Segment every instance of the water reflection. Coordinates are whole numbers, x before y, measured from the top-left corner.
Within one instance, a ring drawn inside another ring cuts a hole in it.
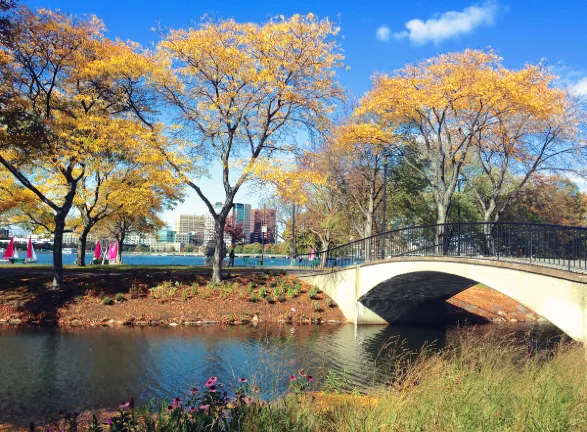
[[[429,344],[441,349],[452,335],[443,328],[423,328],[404,326],[375,326],[327,325],[323,326],[196,327],[168,328],[116,328],[68,329],[0,328],[0,423],[20,421],[26,424],[57,413],[61,409],[73,410],[116,406],[131,395],[143,402],[153,398],[182,396],[193,384],[200,384],[213,374],[228,384],[245,375],[264,390],[264,397],[269,398],[287,389],[287,375],[302,368],[319,378],[329,370],[345,372],[353,386],[364,387],[390,379],[394,357]]]

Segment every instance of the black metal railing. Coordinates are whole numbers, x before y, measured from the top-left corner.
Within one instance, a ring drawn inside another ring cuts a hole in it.
[[[569,271],[583,271],[587,269],[587,227],[568,226],[519,222],[499,222],[495,223],[475,222],[451,223],[439,225],[425,225],[392,230],[348,243],[323,251],[297,256],[296,262],[299,267],[308,270],[323,270],[362,264],[375,261],[405,256],[448,256],[520,261],[536,265],[563,267]]]

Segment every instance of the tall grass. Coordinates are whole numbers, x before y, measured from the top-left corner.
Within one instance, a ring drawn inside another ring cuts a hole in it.
[[[459,333],[443,350],[424,350],[417,355],[404,355],[393,366],[394,375],[385,386],[373,394],[360,396],[355,392],[339,395],[344,386],[325,383],[324,389],[330,388],[331,393],[308,391],[293,387],[294,393],[269,403],[257,401],[236,404],[227,417],[234,420],[212,424],[204,422],[175,424],[170,420],[176,411],[142,409],[140,422],[128,430],[139,431],[287,431],[320,431],[329,432],[386,431],[587,431],[587,365],[584,346],[569,342],[553,344],[550,348],[537,349],[531,344],[524,346],[510,338],[498,338],[490,333],[483,336]],[[149,418],[157,419],[146,428]],[[110,430],[97,427],[91,430]]]
[[[540,351],[522,351],[519,345],[509,340],[497,340],[490,334],[478,339],[468,336],[460,337],[443,350],[429,355],[422,354],[412,361],[407,360],[395,370],[402,371],[386,390],[380,392],[377,403],[366,407],[356,398],[330,407],[320,414],[324,421],[320,429],[327,431],[520,431],[587,431],[587,374],[584,348],[578,344],[558,344],[553,348]]]

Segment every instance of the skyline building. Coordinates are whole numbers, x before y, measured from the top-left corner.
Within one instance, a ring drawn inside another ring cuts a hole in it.
[[[276,243],[276,237],[277,228],[276,219],[276,210],[264,208],[265,209],[253,209],[251,213],[250,232],[250,243],[263,243],[262,238],[262,227],[267,225],[267,231],[264,236],[264,243]]]

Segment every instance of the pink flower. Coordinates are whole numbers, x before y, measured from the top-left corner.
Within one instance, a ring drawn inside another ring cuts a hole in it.
[[[253,398],[249,397],[248,397],[244,398],[244,400],[245,404],[249,405],[249,404],[253,403]]]
[[[205,384],[206,387],[210,387],[214,385],[217,381],[217,378],[215,377],[211,377]]]
[[[290,375],[289,380],[291,382],[292,382],[296,380],[296,376],[294,375]]]
[[[214,393],[218,391],[217,390],[215,386],[213,385],[211,385],[208,390],[210,393]]]
[[[303,369],[299,371],[299,375],[303,377],[306,376],[306,373],[304,369]]]
[[[307,377],[308,381],[313,382],[314,380],[314,379],[311,375],[307,375],[309,376]]]
[[[237,380],[241,383],[247,383],[248,381],[246,378],[242,378],[242,377]]]
[[[203,404],[199,406],[199,409],[203,411],[208,410],[210,406],[209,404]]]
[[[125,409],[130,407],[130,404],[127,402],[128,403],[124,403],[119,406],[119,408],[122,409],[120,410]]]
[[[199,392],[199,388],[198,387],[194,387],[191,391],[192,394],[195,394]]]
[[[113,421],[112,418],[108,418],[106,422],[108,426],[109,425],[112,425]]]
[[[182,401],[182,399],[178,397],[174,399],[173,404],[173,408],[178,408],[180,405]]]
[[[171,405],[168,405],[167,410],[169,412],[173,410],[175,408]]]
[[[191,406],[189,410],[190,412],[191,413],[197,412],[195,411],[197,410],[195,406]]]

